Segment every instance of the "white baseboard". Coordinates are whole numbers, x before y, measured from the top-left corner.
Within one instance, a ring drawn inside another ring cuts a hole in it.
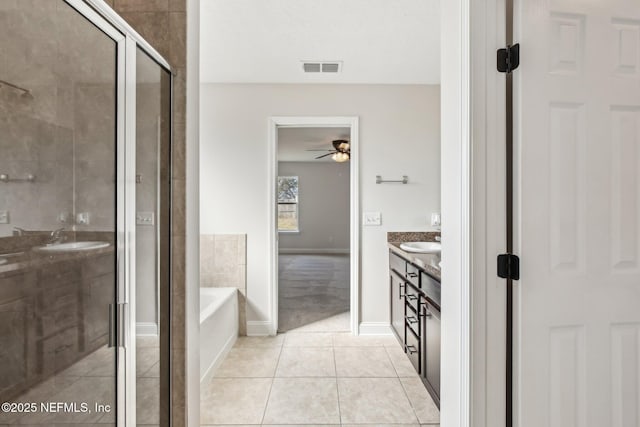
[[[247,321],[247,336],[267,336],[272,335],[272,323],[269,321]]]
[[[157,323],[153,322],[137,322],[136,325],[136,336],[158,336],[158,327]]]
[[[359,335],[393,335],[390,324],[386,322],[361,322],[359,326]]]
[[[215,359],[207,369],[203,376],[201,377],[200,382],[202,383],[206,382],[212,378],[215,372],[218,367],[226,357],[230,351],[233,347],[237,339],[237,334],[230,336],[221,350]]]
[[[335,248],[283,248],[279,248],[278,252],[281,254],[344,254],[348,255],[351,251],[347,248],[345,249]]]

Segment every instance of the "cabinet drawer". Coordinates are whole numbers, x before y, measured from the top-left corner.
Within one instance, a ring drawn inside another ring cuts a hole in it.
[[[414,285],[416,288],[420,288],[420,270],[415,266],[407,262],[406,267],[406,277],[407,281]]]
[[[413,310],[410,305],[407,304],[405,310],[405,324],[407,328],[411,329],[412,332],[419,337],[421,336],[421,325],[420,318],[416,311]]]
[[[38,286],[42,288],[49,289],[60,286],[64,286],[70,283],[79,281],[80,277],[79,270],[75,264],[66,262],[62,262],[60,263],[53,263],[45,267],[38,271]]]
[[[70,365],[78,356],[78,331],[77,327],[71,327],[51,337],[40,342],[40,348],[38,352],[40,372],[46,374],[58,371]]]
[[[407,261],[402,258],[396,254],[390,251],[389,264],[391,269],[396,271],[398,273],[404,278],[406,273],[406,269]]]
[[[410,330],[412,329],[407,328],[406,335],[406,340],[405,351],[409,359],[414,367],[418,373],[421,373],[421,350],[420,341],[418,337]]]
[[[412,284],[407,284],[405,288],[405,303],[411,307],[413,311],[418,312],[419,308],[420,298],[420,292],[416,286],[415,288]]]
[[[43,312],[38,316],[39,328],[39,336],[46,337],[56,333],[62,330],[78,324],[78,307],[77,300],[73,299],[62,305],[57,306],[55,310],[48,310]]]
[[[421,290],[438,306],[435,308],[439,308],[441,303],[441,286],[440,282],[439,282],[423,272],[421,272]]]
[[[82,265],[82,275],[84,279],[86,279],[111,273],[115,272],[115,258],[113,254],[107,254],[109,255],[104,255],[94,258],[86,260]]]

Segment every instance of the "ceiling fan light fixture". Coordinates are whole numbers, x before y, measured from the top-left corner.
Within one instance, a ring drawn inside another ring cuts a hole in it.
[[[342,152],[337,152],[339,153],[335,153],[332,155],[332,159],[337,162],[340,163],[348,161],[350,158],[349,154]]]

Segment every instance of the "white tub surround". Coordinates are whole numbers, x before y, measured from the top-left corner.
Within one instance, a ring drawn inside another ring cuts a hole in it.
[[[200,235],[200,287],[207,288],[233,287],[238,289],[238,311],[239,335],[246,336],[246,234],[210,234],[208,235]]]
[[[238,336],[238,307],[237,288],[200,288],[200,380],[203,381],[212,374],[233,346]]]

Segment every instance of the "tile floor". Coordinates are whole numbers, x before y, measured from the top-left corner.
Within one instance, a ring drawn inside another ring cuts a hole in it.
[[[295,331],[273,337],[241,337],[210,380],[201,385],[201,426],[253,426],[260,425],[281,426],[312,425],[335,426],[439,426],[439,412],[395,338],[390,336],[367,336],[355,337],[348,333]]]
[[[11,402],[32,402],[38,404],[42,402],[86,402],[93,406],[94,402],[111,405],[113,409],[115,402],[115,358],[114,349],[105,346],[88,355],[71,366],[29,390]],[[157,427],[159,423],[159,350],[157,337],[137,337],[137,426]],[[67,413],[52,414],[48,413],[16,414],[0,412],[0,427],[17,425],[28,426],[55,426],[60,427],[69,425],[78,426],[114,426],[115,411],[107,414],[94,412],[73,414]]]

